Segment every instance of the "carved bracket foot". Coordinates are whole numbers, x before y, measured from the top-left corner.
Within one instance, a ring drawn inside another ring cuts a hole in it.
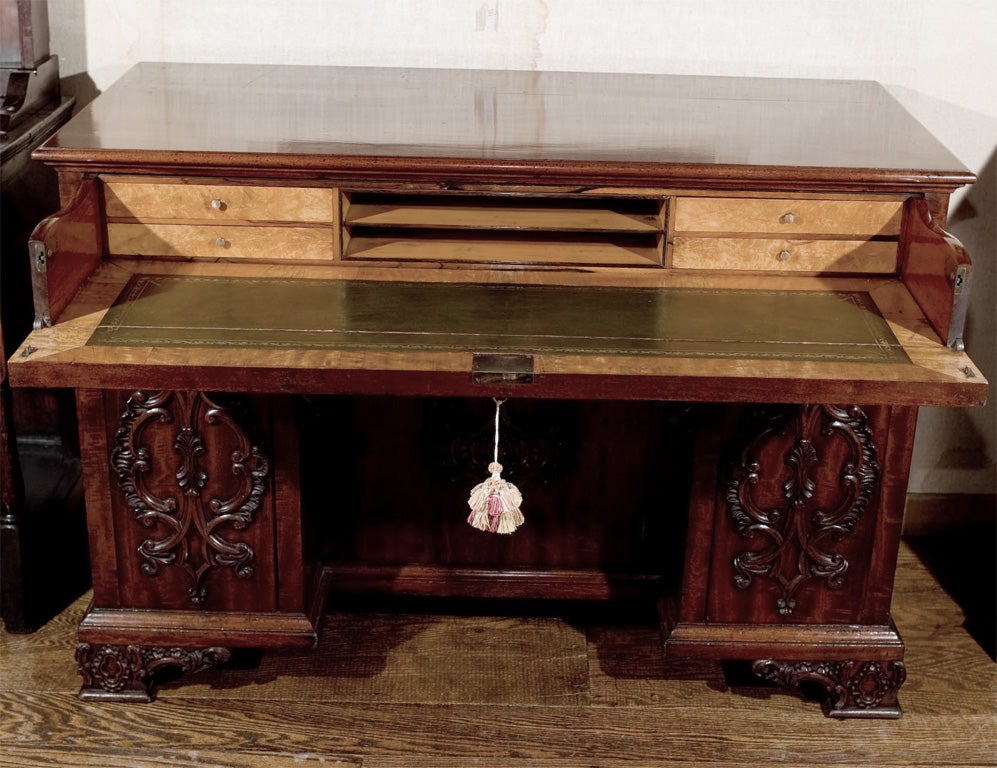
[[[198,672],[229,660],[230,650],[220,647],[213,647],[199,650],[131,645],[94,645],[82,643],[77,645],[76,659],[83,682],[79,696],[84,700],[140,701],[145,702],[152,701],[154,677],[157,672],[166,669],[173,669],[185,674]]]
[[[818,685],[826,689],[827,695],[824,705],[825,714],[831,717],[846,718],[856,717],[894,719],[900,717],[901,710],[897,700],[897,693],[907,677],[904,662],[855,661],[811,662],[759,660],[751,666],[757,676],[787,688],[809,685]]]

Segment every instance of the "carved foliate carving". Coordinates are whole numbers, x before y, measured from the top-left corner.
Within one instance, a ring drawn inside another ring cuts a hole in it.
[[[240,579],[252,576],[255,553],[248,543],[227,539],[227,529],[242,530],[252,523],[265,491],[269,462],[259,445],[255,445],[230,408],[218,404],[203,392],[135,392],[128,400],[115,441],[111,459],[123,493],[139,524],[156,530],[157,537],[147,538],[138,548],[143,573],[155,577],[164,566],[178,567],[190,577],[188,596],[195,604],[202,604],[207,597],[206,576],[215,567],[231,567]],[[207,493],[209,478],[202,463],[207,451],[205,435],[210,432],[215,450],[227,450],[228,462],[237,486],[223,499]],[[175,479],[175,493],[154,492],[148,484],[155,468],[168,464]],[[171,430],[173,456],[154,455],[146,438],[155,430]]]
[[[77,645],[76,658],[79,672],[83,679],[81,696],[85,698],[120,699],[151,699],[150,690],[156,671],[172,667],[182,673],[194,673],[223,663],[230,658],[230,650],[220,647],[213,647],[202,649],[190,649],[128,645],[95,645],[81,643]]]
[[[840,587],[850,563],[843,555],[831,551],[831,545],[849,535],[871,502],[879,474],[876,451],[865,413],[857,406],[807,405],[757,410],[755,416],[757,433],[747,444],[733,470],[726,488],[726,506],[738,532],[747,539],[762,539],[764,546],[738,553],[733,560],[735,585],[746,590],[757,576],[767,578],[777,585],[776,609],[783,616],[792,615],[799,590],[810,579],[820,579],[830,590]],[[792,441],[781,466],[763,465],[760,457],[771,442],[788,435]],[[839,483],[834,505],[820,507],[814,500],[818,475],[824,481],[836,475]],[[826,466],[820,448],[828,448],[831,441],[839,441],[845,446],[845,457],[837,471]],[[780,504],[773,506],[756,501],[760,489],[779,485]]]
[[[827,662],[762,660],[754,662],[752,668],[754,673],[764,679],[785,687],[798,687],[802,684],[818,684],[827,690],[826,707],[829,715],[843,717],[865,716],[898,717],[900,712],[897,702],[897,692],[906,680],[906,669],[902,661],[856,661],[852,660]]]

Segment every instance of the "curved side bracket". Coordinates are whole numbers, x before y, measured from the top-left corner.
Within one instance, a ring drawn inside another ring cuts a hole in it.
[[[938,226],[932,219],[927,202],[922,198],[914,198],[910,202],[907,230],[908,251],[902,270],[902,278],[928,320],[947,346],[958,351],[964,350],[963,335],[967,309],[972,265],[968,253],[959,240]]]
[[[35,315],[34,324],[35,329],[52,325],[69,303],[102,257],[99,192],[95,178],[84,178],[67,206],[41,221],[35,228],[29,240],[29,250]]]

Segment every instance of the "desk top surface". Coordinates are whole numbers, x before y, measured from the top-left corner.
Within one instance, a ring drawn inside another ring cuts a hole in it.
[[[745,180],[955,186],[974,180],[961,163],[876,82],[548,72],[145,63],[136,66],[85,109],[35,156],[54,163],[98,163],[273,171],[277,169],[409,174],[417,171],[482,178],[507,176],[537,182],[586,176],[605,182],[630,176],[656,182]]]

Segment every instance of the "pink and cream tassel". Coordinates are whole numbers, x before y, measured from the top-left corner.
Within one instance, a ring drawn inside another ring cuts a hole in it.
[[[471,510],[467,520],[470,525],[479,530],[502,534],[509,534],[515,531],[525,520],[520,508],[523,500],[520,492],[515,485],[501,478],[502,465],[498,463],[499,425],[500,408],[504,400],[496,399],[494,452],[493,462],[487,467],[492,476],[473,488],[468,503]]]

